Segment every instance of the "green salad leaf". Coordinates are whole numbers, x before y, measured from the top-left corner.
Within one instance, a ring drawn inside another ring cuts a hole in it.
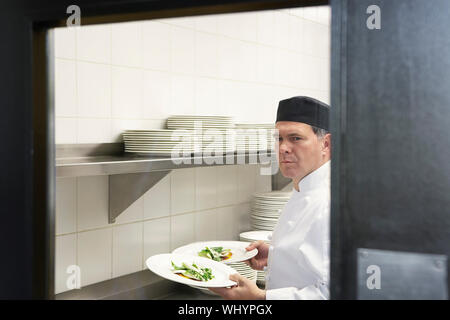
[[[207,281],[213,279],[214,277],[210,268],[203,268],[199,267],[194,263],[190,266],[183,262],[181,266],[176,266],[172,260],[171,262],[173,269],[172,271],[175,273],[179,273],[189,278],[200,281]],[[178,272],[180,271],[185,271],[183,272]]]
[[[228,256],[231,251],[231,249],[225,249],[222,247],[205,247],[204,249],[199,252],[198,253],[199,256],[208,258],[219,262],[223,260]]]

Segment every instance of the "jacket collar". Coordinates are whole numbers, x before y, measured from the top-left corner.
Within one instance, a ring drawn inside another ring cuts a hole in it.
[[[297,192],[294,187],[294,193],[303,193],[316,188],[329,184],[330,174],[330,160],[329,160],[320,167],[314,171],[305,176],[299,183],[299,191]]]

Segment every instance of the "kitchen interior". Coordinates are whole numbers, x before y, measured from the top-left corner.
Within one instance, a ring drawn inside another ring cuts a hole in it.
[[[169,253],[179,247],[193,242],[212,240],[242,240],[242,233],[259,229],[252,221],[252,209],[255,204],[255,193],[268,193],[282,188],[274,182],[275,176],[261,174],[262,163],[172,167],[137,196],[130,198],[124,209],[111,220],[112,177],[121,175],[121,163],[115,165],[113,171],[90,170],[88,166],[72,170],[65,169],[66,159],[81,151],[84,156],[113,150],[118,154],[123,153],[123,133],[127,130],[166,129],[168,118],[174,115],[217,116],[232,118],[235,124],[273,124],[279,100],[298,95],[311,96],[330,105],[330,8],[326,6],[308,7],[149,20],[54,29],[56,184],[55,249],[55,299],[212,299],[216,297],[206,292],[168,282],[153,274],[146,266],[146,258],[159,253]],[[71,266],[79,266],[79,288],[70,288]],[[259,273],[255,281],[264,287],[264,275]],[[120,187],[116,194],[125,194],[130,190]],[[140,172],[127,169],[127,175]],[[289,191],[290,185],[283,185],[283,190]]]

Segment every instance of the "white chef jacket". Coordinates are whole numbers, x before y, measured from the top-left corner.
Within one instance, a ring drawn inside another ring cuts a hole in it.
[[[310,300],[329,299],[329,243],[330,185],[330,160],[303,178],[299,183],[299,191],[293,190],[293,194],[285,206],[273,231],[266,270],[266,299],[270,300],[277,299],[299,299]]]

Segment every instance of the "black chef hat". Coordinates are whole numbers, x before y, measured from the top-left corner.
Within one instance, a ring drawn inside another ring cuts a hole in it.
[[[305,96],[296,96],[291,98],[279,101],[279,103],[276,122],[281,121],[292,121],[305,123],[329,131],[329,106],[322,102],[313,98]]]

